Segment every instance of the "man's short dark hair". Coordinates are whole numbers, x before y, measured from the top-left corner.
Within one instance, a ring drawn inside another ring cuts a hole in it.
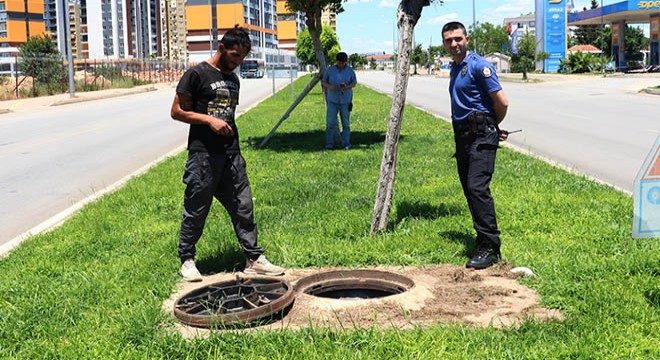
[[[465,27],[461,22],[453,21],[455,22],[450,22],[444,25],[441,33],[444,34],[445,32],[454,30],[461,29],[466,36],[467,32]]]
[[[251,41],[247,30],[237,25],[225,33],[220,41],[224,46],[225,48],[229,49],[237,45],[246,50],[250,53],[251,47]]]
[[[336,56],[336,61],[347,62],[348,58],[348,55],[344,52],[339,52]]]

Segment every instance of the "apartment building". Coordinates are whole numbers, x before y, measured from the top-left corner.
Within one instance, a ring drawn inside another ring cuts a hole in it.
[[[277,31],[280,49],[289,50],[295,50],[296,43],[298,38],[298,34],[299,34],[306,29],[304,13],[299,12],[295,12],[289,9],[285,0],[277,0]]]
[[[45,34],[46,32],[44,20],[44,4],[43,0],[0,0],[0,57],[13,57],[17,52],[17,46],[25,43],[30,36],[35,36]]]
[[[186,19],[185,12],[186,0],[161,0],[161,30],[162,37],[161,42],[162,52],[162,56],[167,59],[173,61],[188,61],[188,56],[186,36]]]
[[[510,18],[504,18],[503,23],[506,29],[510,36],[511,40],[511,51],[516,54],[517,51],[517,45],[520,39],[524,34],[528,32],[532,34],[536,34],[536,18],[534,13],[530,13],[530,14],[522,16]]]
[[[215,26],[219,40],[225,32],[236,25],[246,28],[249,32],[252,43],[252,51],[251,56],[258,59],[266,59],[266,55],[278,51],[276,0],[188,0],[186,4],[186,22],[189,59],[193,61],[202,61],[208,58],[216,49],[212,49],[213,40],[212,36],[214,25],[212,21],[213,14],[211,4],[215,2],[216,10]]]
[[[335,11],[331,9],[324,9],[322,12],[321,18],[321,22],[323,26],[330,26],[335,33],[337,32],[337,25],[336,20],[337,16]]]

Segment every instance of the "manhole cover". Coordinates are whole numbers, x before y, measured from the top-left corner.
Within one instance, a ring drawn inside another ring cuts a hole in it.
[[[211,284],[189,292],[176,301],[174,305],[174,314],[182,322],[188,325],[203,327],[235,325],[239,324],[244,325],[268,318],[272,319],[274,315],[284,309],[294,301],[294,292],[288,281],[274,278],[246,278],[236,277],[236,279]]]
[[[393,273],[376,270],[341,270],[316,274],[300,279],[296,284],[296,290],[303,293],[314,296],[336,299],[345,299],[350,300],[379,298],[402,293],[410,289],[414,286],[414,281],[407,277]]]

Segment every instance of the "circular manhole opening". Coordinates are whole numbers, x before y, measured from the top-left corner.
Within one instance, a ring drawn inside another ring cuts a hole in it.
[[[414,281],[407,277],[394,273],[376,270],[340,270],[316,274],[300,279],[296,284],[296,291],[314,296],[335,299],[355,300],[380,298],[403,293],[410,289],[414,286]]]
[[[246,278],[236,277],[236,279],[211,284],[194,290],[186,294],[177,300],[174,305],[174,314],[184,324],[200,327],[217,327],[239,325],[245,326],[254,323],[274,320],[294,301],[295,295],[289,282],[285,280],[272,278]]]

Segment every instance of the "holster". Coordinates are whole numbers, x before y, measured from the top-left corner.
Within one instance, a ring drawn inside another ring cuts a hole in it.
[[[494,118],[490,114],[483,112],[478,112],[476,111],[471,113],[466,120],[471,133],[477,135],[482,135],[486,133],[488,127],[491,126],[498,128]]]

